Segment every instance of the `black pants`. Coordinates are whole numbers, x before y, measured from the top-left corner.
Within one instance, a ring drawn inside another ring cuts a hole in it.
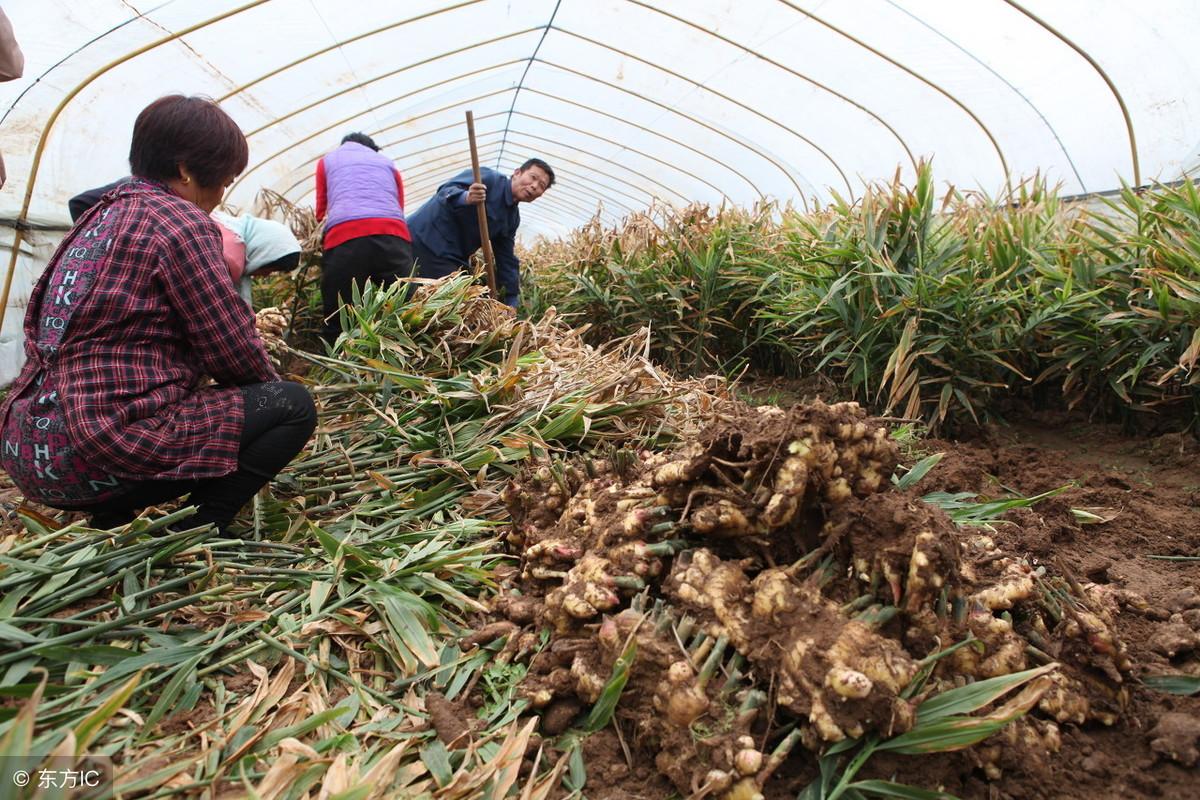
[[[93,526],[102,529],[115,527],[133,519],[140,509],[190,493],[190,502],[198,506],[197,514],[186,522],[189,527],[212,523],[223,533],[241,507],[296,456],[309,440],[316,426],[316,410],[309,392],[301,384],[281,381],[242,386],[245,414],[236,470],[224,476],[203,479],[127,481],[128,491],[104,503],[83,510],[90,514]]]
[[[450,275],[460,270],[470,271],[470,265],[451,259],[447,259],[436,255],[425,247],[419,240],[414,239],[412,246],[416,264],[417,273],[423,278],[435,279]],[[517,294],[509,292],[505,286],[499,284],[497,288],[499,296],[496,298],[515,308],[517,304]],[[484,283],[482,276],[479,283]]]
[[[412,246],[418,272],[421,278],[435,279],[449,275],[459,270],[468,268],[466,264],[455,260],[446,259],[438,256],[428,249],[418,240],[414,239]]]
[[[361,288],[368,281],[388,285],[398,279],[412,277],[414,273],[413,246],[407,241],[394,235],[373,235],[352,239],[325,251],[323,255],[321,284],[324,324],[322,335],[327,342],[335,341],[341,329],[337,313],[339,306],[352,303],[352,286],[356,284]]]

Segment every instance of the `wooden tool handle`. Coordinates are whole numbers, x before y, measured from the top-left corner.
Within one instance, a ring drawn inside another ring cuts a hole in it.
[[[488,230],[485,202],[476,205],[478,223],[486,270],[487,284],[492,297],[497,300],[501,300],[497,293],[494,256]],[[466,113],[466,118],[474,183],[482,183],[474,129],[473,112],[469,110]]]

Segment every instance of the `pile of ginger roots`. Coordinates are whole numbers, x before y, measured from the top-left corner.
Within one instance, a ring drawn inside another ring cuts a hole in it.
[[[1032,711],[970,752],[977,765],[992,780],[1015,761],[1047,758],[1059,748],[1059,723],[1115,722],[1126,705],[1130,661],[1114,630],[1121,603],[1138,601],[1057,576],[999,549],[985,529],[959,529],[944,513],[891,481],[900,458],[898,444],[856,404],[817,402],[788,409],[730,403],[694,441],[667,453],[617,451],[608,459],[533,464],[501,492],[513,522],[506,541],[521,561],[494,601],[495,632],[508,635],[499,657],[528,662],[520,692],[542,716],[542,736],[560,735],[599,699],[623,655],[629,675],[614,720],[638,747],[654,754],[656,765],[684,796],[753,800],[786,758],[816,754],[847,737],[893,737],[912,729],[921,700],[941,690],[1049,664]],[[926,658],[969,638],[970,642],[939,659],[917,696],[905,696]]]

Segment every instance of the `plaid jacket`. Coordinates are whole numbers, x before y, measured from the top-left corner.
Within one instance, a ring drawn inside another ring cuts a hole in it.
[[[57,250],[32,292],[24,324],[26,363],[0,411],[4,439],[3,464],[26,494],[45,501],[57,497],[44,481],[62,481],[61,470],[81,469],[126,479],[177,479],[219,476],[235,470],[243,419],[240,385],[278,380],[255,327],[253,314],[237,294],[223,260],[218,225],[198,207],[168,192],[162,184],[133,178],[108,194],[82,217]],[[59,473],[30,469],[26,457],[47,452],[38,432],[58,415],[66,458],[51,465]],[[203,376],[211,376],[218,386],[198,389]],[[88,499],[80,496],[67,505],[79,505]],[[84,285],[77,285],[78,276],[90,276]],[[86,486],[83,474],[75,482]]]

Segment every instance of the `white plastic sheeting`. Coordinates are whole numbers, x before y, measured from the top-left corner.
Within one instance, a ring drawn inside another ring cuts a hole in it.
[[[859,195],[865,182],[912,173],[918,159],[932,159],[937,180],[993,194],[1038,172],[1072,193],[1104,191],[1126,183],[1177,179],[1200,163],[1200,68],[1192,54],[1200,37],[1200,6],[1193,0],[541,0],[86,0],[7,0],[3,4],[27,58],[25,77],[0,86],[0,145],[10,173],[0,201],[0,244],[11,242],[14,222],[63,227],[70,195],[124,175],[132,121],[145,104],[166,93],[206,94],[220,100],[249,136],[250,166],[227,196],[231,206],[248,208],[259,188],[270,187],[298,203],[312,203],[314,161],[352,130],[373,136],[404,174],[410,211],[426,199],[438,183],[469,164],[462,112],[474,110],[482,162],[508,172],[534,154],[554,165],[559,183],[537,202],[522,208],[524,235],[561,234],[599,212],[606,223],[654,202],[752,203],[767,198],[801,204]],[[30,256],[19,260],[2,334],[13,337],[30,282],[45,259],[56,234],[30,230]]]

